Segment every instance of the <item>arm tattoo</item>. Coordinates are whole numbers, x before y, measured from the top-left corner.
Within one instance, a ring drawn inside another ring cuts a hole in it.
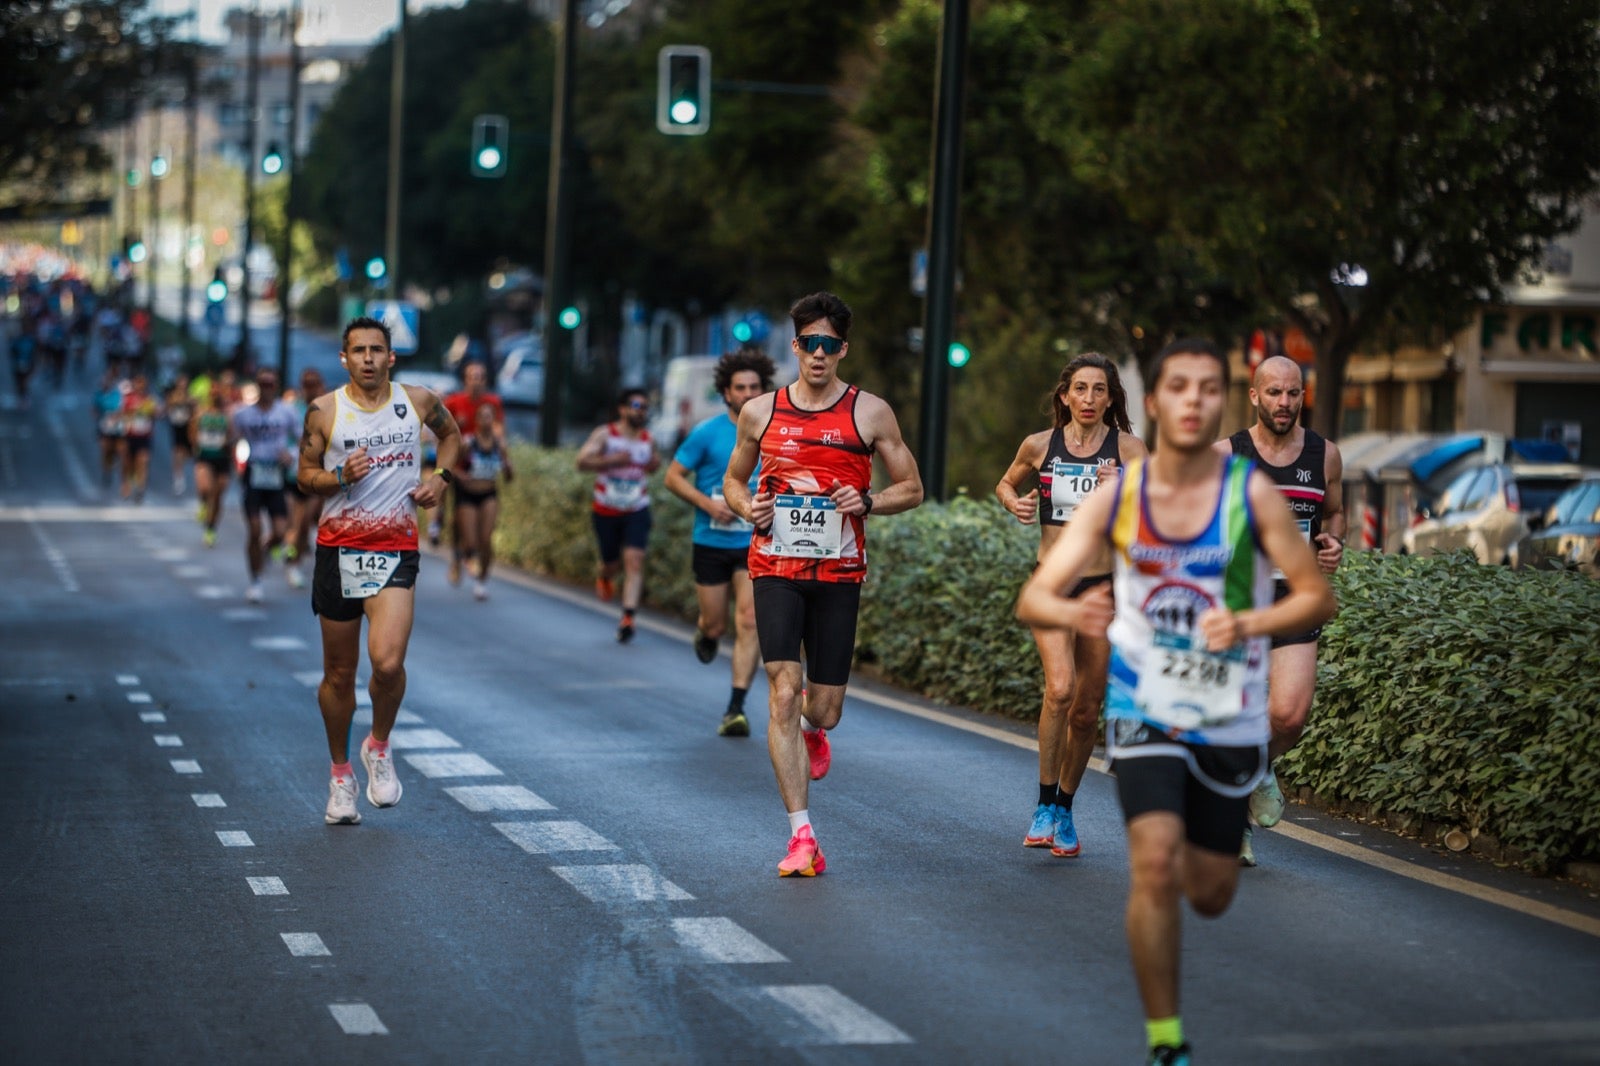
[[[441,403],[435,403],[423,422],[438,438],[446,435],[444,431],[447,425],[454,423]]]

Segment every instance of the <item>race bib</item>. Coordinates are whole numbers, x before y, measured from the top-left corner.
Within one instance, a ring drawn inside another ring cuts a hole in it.
[[[1134,699],[1144,717],[1166,726],[1184,730],[1213,727],[1229,723],[1242,712],[1246,669],[1246,648],[1241,645],[1216,654],[1205,649],[1198,638],[1158,628],[1154,633],[1151,651],[1139,676]]]
[[[285,483],[283,467],[277,463],[259,462],[251,462],[248,468],[248,482],[250,488],[265,491],[283,491]]]
[[[499,476],[502,468],[502,462],[499,454],[495,453],[486,455],[474,452],[470,456],[468,476],[475,479],[494,480]]]
[[[134,436],[149,436],[153,429],[153,421],[149,417],[141,415],[133,415],[128,418],[127,425],[128,434]]]
[[[647,482],[643,479],[629,479],[610,477],[603,479],[598,501],[601,505],[615,510],[627,512],[641,509],[647,490]]]
[[[1301,535],[1307,544],[1311,546],[1311,519],[1297,519],[1296,523]],[[1284,581],[1285,576],[1281,569],[1274,567],[1272,574],[1273,581]]]
[[[384,588],[398,567],[400,560],[400,552],[367,551],[349,548],[339,548],[339,570],[342,596],[347,599],[371,597]]]
[[[1068,520],[1080,504],[1098,485],[1098,463],[1070,463],[1057,459],[1053,467],[1051,494],[1052,518],[1056,521]]]
[[[196,435],[197,445],[199,449],[210,452],[216,452],[224,449],[227,437],[226,431],[221,429],[200,429]]]
[[[725,522],[712,517],[709,522],[709,528],[714,531],[738,533],[749,532],[753,530],[753,525],[735,514],[732,519]],[[716,491],[711,495],[714,500],[720,501],[724,499],[722,492]]]
[[[809,558],[840,558],[844,515],[837,510],[831,498],[823,496],[777,495],[775,502],[771,543],[767,550],[769,555]]]

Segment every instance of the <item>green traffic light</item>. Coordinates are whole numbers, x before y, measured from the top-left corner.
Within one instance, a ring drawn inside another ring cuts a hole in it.
[[[570,330],[575,329],[581,323],[582,317],[578,308],[574,306],[568,306],[561,311],[558,316],[558,323],[562,328]]]
[[[145,244],[141,241],[135,241],[128,247],[128,257],[129,261],[135,264],[141,263],[145,260],[147,253]]]
[[[971,357],[971,351],[964,345],[958,342],[953,342],[948,348],[947,359],[950,366],[958,368],[966,366]]]
[[[735,340],[742,344],[747,343],[753,338],[753,331],[748,322],[741,321],[734,324],[731,331]]]
[[[136,169],[130,169],[126,173],[126,184],[131,188],[136,188],[140,183],[140,172]]]
[[[675,123],[682,125],[692,125],[697,121],[699,114],[699,108],[695,101],[688,99],[681,99],[672,104],[670,111],[671,120]]]
[[[384,277],[386,273],[386,261],[381,257],[374,257],[369,259],[365,266],[365,272],[367,277],[371,280],[376,281]]]
[[[493,146],[484,146],[478,153],[478,164],[481,169],[487,171],[492,171],[500,167],[502,155],[499,149]]]
[[[163,156],[157,155],[152,160],[150,167],[150,172],[153,178],[161,178],[165,177],[169,170],[169,164],[167,159]]]
[[[206,293],[208,300],[212,303],[220,303],[227,297],[227,286],[222,280],[214,280],[206,286]]]

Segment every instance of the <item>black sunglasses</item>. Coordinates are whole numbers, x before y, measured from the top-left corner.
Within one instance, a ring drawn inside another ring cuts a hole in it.
[[[806,353],[815,353],[819,346],[826,355],[838,355],[846,342],[840,338],[815,334],[813,335],[803,335],[796,338],[798,344]]]

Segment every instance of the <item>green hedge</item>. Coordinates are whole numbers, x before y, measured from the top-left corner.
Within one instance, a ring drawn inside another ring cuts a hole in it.
[[[1434,837],[1456,827],[1469,833],[1475,850],[1540,871],[1600,857],[1600,583],[1570,573],[1518,572],[1478,565],[1465,555],[1420,559],[1351,552],[1335,579],[1341,613],[1323,629],[1317,697],[1305,738],[1278,766],[1285,785],[1303,796]],[[870,523],[870,577],[864,591],[857,660],[873,664],[885,678],[940,701],[1031,720],[1039,708],[1041,676],[1030,635],[1013,617],[1015,598],[1032,565],[1039,532],[1020,525],[994,501],[962,498]],[[575,471],[573,449],[548,451],[522,445],[513,450],[518,479],[504,492],[496,554],[511,564],[588,587],[596,561],[589,518],[591,476]],[[665,491],[654,478],[655,524],[647,570],[647,603],[687,619],[694,617],[695,595],[689,568],[691,509]]]

